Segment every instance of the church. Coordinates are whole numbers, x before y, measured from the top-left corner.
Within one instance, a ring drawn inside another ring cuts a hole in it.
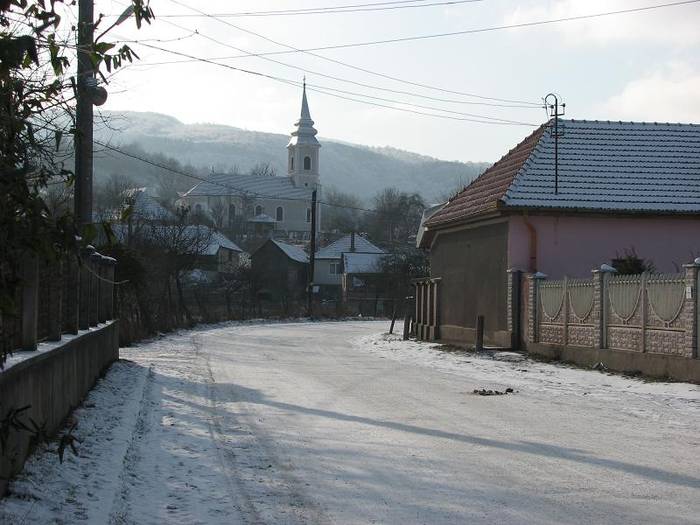
[[[203,213],[214,221],[219,228],[247,237],[271,237],[295,240],[309,240],[311,230],[311,210],[312,192],[317,189],[317,199],[321,198],[319,155],[321,146],[316,137],[317,133],[310,112],[304,83],[300,116],[295,124],[287,148],[287,176],[273,176],[211,173],[206,182],[199,183],[182,196],[181,202],[196,213]],[[320,207],[316,225],[320,225]]]

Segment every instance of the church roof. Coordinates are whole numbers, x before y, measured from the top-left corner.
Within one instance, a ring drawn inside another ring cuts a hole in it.
[[[314,127],[314,122],[311,117],[306,92],[306,83],[304,82],[301,111],[300,117],[295,124],[296,129],[291,134],[291,139],[287,147],[302,144],[320,146],[320,144],[316,138],[317,131]]]
[[[183,197],[204,196],[225,196],[248,195],[253,197],[274,199],[278,198],[311,199],[312,189],[304,187],[295,187],[292,179],[286,176],[268,176],[212,173],[206,182],[201,182],[188,191]]]

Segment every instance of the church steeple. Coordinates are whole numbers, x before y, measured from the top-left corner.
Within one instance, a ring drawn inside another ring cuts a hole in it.
[[[295,128],[292,132],[288,147],[288,174],[293,179],[295,186],[308,187],[318,187],[320,178],[319,165],[319,150],[321,146],[316,137],[317,133],[310,113],[306,91],[306,82],[304,78],[300,117],[295,123]]]

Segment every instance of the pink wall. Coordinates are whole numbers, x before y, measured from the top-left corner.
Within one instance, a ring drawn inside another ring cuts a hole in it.
[[[650,217],[627,218],[572,216],[530,216],[526,219],[537,231],[537,270],[555,279],[567,275],[571,277],[588,277],[593,269],[604,263],[610,264],[611,259],[633,248],[639,257],[651,260],[659,272],[668,273],[681,271],[682,265],[692,262],[694,258],[700,256],[700,218]],[[530,234],[523,215],[509,218],[508,253],[509,268],[528,270],[530,255]]]

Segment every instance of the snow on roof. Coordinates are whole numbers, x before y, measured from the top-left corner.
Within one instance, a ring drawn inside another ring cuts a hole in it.
[[[317,251],[316,255],[316,259],[340,259],[343,253],[352,253],[351,247],[352,241],[352,235],[346,235],[327,246]],[[355,236],[355,247],[354,252],[359,253],[385,253],[382,249],[374,245],[369,240],[357,234]]]
[[[183,235],[194,237],[203,231],[210,234],[209,242],[208,246],[204,249],[203,255],[216,255],[221,248],[230,250],[241,253],[244,251],[227,237],[223,233],[213,230],[206,226],[196,225],[187,225],[183,231]],[[151,224],[140,228],[135,228],[135,234],[148,238],[150,237],[157,239],[162,235],[167,238],[176,235],[178,227],[170,225],[155,225]],[[128,226],[124,224],[112,224],[111,228],[118,241],[123,243],[126,242],[128,234]]]
[[[140,188],[135,190],[131,190],[129,195],[133,200],[132,215],[146,219],[171,220],[175,218],[174,214],[163,206],[153,197],[149,194],[147,188]]]
[[[554,129],[553,121],[542,126],[473,182],[428,222],[428,227],[448,223],[502,207],[564,209],[660,213],[700,213],[700,125],[570,120],[559,120],[558,169],[558,192],[555,193]]]
[[[257,223],[273,223],[277,222],[273,218],[266,214],[262,213],[248,220],[248,222]]]
[[[271,239],[271,242],[278,246],[289,258],[295,261],[302,263],[309,263],[309,258],[305,251],[301,247],[285,243],[277,240]]]
[[[200,196],[222,196],[248,194],[253,197],[259,196],[263,198],[288,198],[311,199],[312,189],[299,187],[295,187],[291,178],[286,176],[270,176],[212,173],[208,177],[206,182],[201,182],[185,193],[183,197]]]
[[[349,274],[363,274],[380,273],[382,259],[386,256],[386,254],[376,253],[343,253],[343,263],[344,273]]]

